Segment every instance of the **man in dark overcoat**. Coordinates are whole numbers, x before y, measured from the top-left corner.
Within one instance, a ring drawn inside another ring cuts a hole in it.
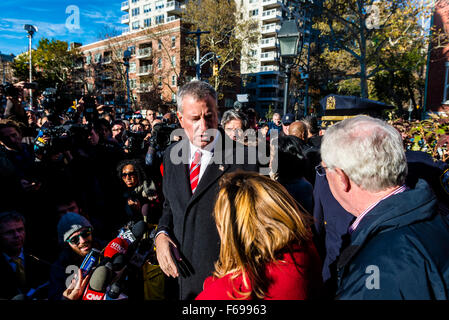
[[[177,115],[186,137],[166,150],[163,163],[163,193],[165,199],[162,216],[159,222],[155,242],[158,262],[163,272],[168,276],[178,278],[180,300],[194,299],[202,290],[205,278],[213,274],[214,264],[219,254],[220,240],[213,216],[213,209],[219,189],[219,179],[225,174],[237,170],[258,171],[255,154],[248,158],[248,148],[228,138],[222,130],[218,130],[218,113],[216,92],[209,84],[199,81],[192,81],[181,88],[178,93],[178,110]]]

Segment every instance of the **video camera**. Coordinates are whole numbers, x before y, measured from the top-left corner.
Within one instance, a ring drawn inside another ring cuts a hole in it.
[[[63,125],[45,128],[41,128],[34,142],[34,151],[39,154],[44,155],[53,154],[70,150],[73,148],[80,147],[86,144],[91,130],[91,126],[78,124],[65,124]]]
[[[180,127],[176,124],[158,123],[153,126],[152,135],[149,141],[151,147],[155,148],[157,150],[162,151],[166,149],[172,142],[170,138],[172,131],[179,128]]]

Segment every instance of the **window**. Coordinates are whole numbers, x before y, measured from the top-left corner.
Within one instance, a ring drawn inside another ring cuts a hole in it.
[[[155,4],[155,9],[158,10],[163,9],[164,7],[164,2],[162,1],[157,1]]]
[[[158,79],[158,86],[161,87],[162,87],[162,76],[159,76]]]
[[[172,102],[176,102],[176,94],[174,93],[172,93]]]
[[[143,7],[144,13],[152,12],[151,11],[151,9],[150,4],[145,5]]]
[[[86,57],[86,64],[88,64],[88,66],[91,62],[92,57],[90,55]]]
[[[135,49],[137,48],[134,46],[129,46],[128,49],[131,53],[131,55],[135,55],[136,51]]]
[[[97,53],[96,55],[95,53],[95,61],[94,59],[95,63],[99,63],[101,60],[101,53]]]
[[[129,65],[129,72],[131,73],[135,73],[136,71],[136,64],[135,62],[131,62]]]
[[[140,0],[132,0],[132,3],[136,3]]]
[[[129,85],[130,89],[132,89],[136,88],[136,79],[130,79],[129,81]]]
[[[176,65],[176,56],[172,56],[171,59],[172,68],[173,67],[177,66]]]
[[[140,14],[140,8],[138,7],[133,9],[132,10],[132,16],[136,16]]]
[[[144,19],[144,27],[148,27],[151,26],[151,18],[146,18],[148,19]]]
[[[160,56],[157,61],[157,65],[160,70],[162,67],[162,59]]]
[[[139,29],[140,25],[139,27],[139,21],[136,21],[132,23],[132,29],[134,30]]]
[[[258,14],[258,9],[254,9],[256,10],[250,10],[249,15],[250,17],[255,16],[259,15]]]
[[[159,24],[164,23],[164,15],[159,15],[155,17],[155,24]]]
[[[176,75],[172,75],[171,80],[171,84],[172,86],[176,86]]]
[[[162,43],[161,39],[158,39],[158,50],[161,50],[162,48]]]

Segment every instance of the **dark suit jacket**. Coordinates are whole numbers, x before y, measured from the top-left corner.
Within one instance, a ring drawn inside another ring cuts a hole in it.
[[[49,266],[31,257],[25,252],[25,262],[26,285],[24,288],[20,288],[14,271],[2,253],[0,251],[0,299],[11,299],[15,296],[21,294],[27,294],[31,288],[35,289],[49,280]],[[44,294],[45,298],[46,294]]]
[[[189,178],[189,161],[190,145],[188,139],[186,138],[168,148],[164,155],[163,193],[165,199],[162,216],[158,225],[158,230],[163,230],[169,233],[170,237],[179,244],[178,247],[187,263],[194,273],[186,277],[179,277],[180,300],[193,299],[202,291],[204,280],[213,273],[215,260],[218,260],[220,241],[212,213],[219,187],[218,183],[223,174],[239,170],[258,172],[258,164],[247,164],[248,160],[237,162],[243,164],[235,164],[236,147],[222,130],[214,150],[214,155],[199,183],[192,197]],[[169,158],[171,153],[176,156],[185,158],[183,163],[175,164]],[[248,149],[244,146],[244,158],[248,159]],[[213,163],[213,159],[220,159],[221,163]],[[230,148],[224,148],[230,145],[235,146]]]

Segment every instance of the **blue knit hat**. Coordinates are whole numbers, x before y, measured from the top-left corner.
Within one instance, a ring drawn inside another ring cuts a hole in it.
[[[57,229],[58,231],[58,239],[60,243],[63,243],[69,239],[71,235],[81,229],[89,227],[92,228],[91,223],[84,217],[76,213],[72,212],[67,212],[69,213],[64,214],[58,223]]]

